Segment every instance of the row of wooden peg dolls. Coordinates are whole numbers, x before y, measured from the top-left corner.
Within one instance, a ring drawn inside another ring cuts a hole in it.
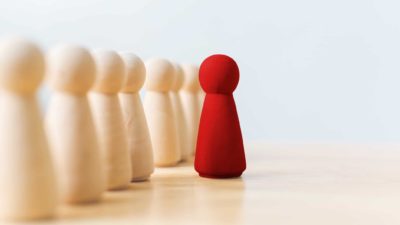
[[[125,189],[132,182],[147,180],[154,171],[154,166],[173,166],[190,158],[195,149],[200,112],[204,96],[198,81],[198,67],[194,65],[180,65],[161,58],[150,59],[144,63],[136,55],[129,53],[120,53],[110,50],[101,50],[90,52],[86,49],[77,45],[63,44],[51,49],[45,55],[35,43],[19,37],[12,37],[0,40],[0,216],[7,219],[20,220],[40,219],[54,216],[58,203],[79,204],[99,201],[104,191]],[[43,120],[39,108],[36,95],[43,79],[52,92]],[[143,106],[139,92],[143,85],[145,90]]]

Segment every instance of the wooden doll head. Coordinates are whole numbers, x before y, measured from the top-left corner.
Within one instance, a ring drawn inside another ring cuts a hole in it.
[[[185,90],[193,92],[197,92],[200,88],[199,81],[199,68],[195,65],[191,65],[187,64],[182,66],[184,77],[183,85],[182,89]]]
[[[125,81],[123,85],[122,84],[122,88],[121,92],[135,93],[139,91],[142,87],[145,81],[146,75],[146,69],[144,64],[142,60],[137,56],[131,53],[122,53],[121,56],[124,62],[125,66]]]
[[[174,78],[175,78],[172,86],[172,90],[177,91],[181,89],[183,85],[184,77],[183,71],[181,66],[179,64],[175,63],[174,66],[175,75]]]
[[[174,79],[174,68],[170,62],[164,59],[156,58],[155,59],[151,59],[146,62],[146,64],[147,78],[145,82],[145,86],[146,90],[155,91],[169,91],[171,90]]]
[[[95,63],[90,53],[85,48],[74,45],[60,45],[50,50],[49,54],[47,56],[47,79],[49,86],[55,90],[78,94],[82,94],[87,93],[92,86],[95,80]]]
[[[118,93],[121,89],[123,83],[125,79],[125,67],[124,63],[122,59],[115,51],[109,50],[100,50],[93,53],[95,61],[97,71],[95,83],[92,89],[93,91],[97,92],[113,94]]]
[[[34,93],[42,81],[44,75],[45,65],[44,58],[40,49],[32,42],[16,37],[0,40],[0,86],[6,90],[22,93]]]

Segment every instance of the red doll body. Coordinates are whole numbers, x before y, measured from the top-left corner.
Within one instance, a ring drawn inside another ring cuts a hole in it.
[[[200,67],[199,75],[200,83],[206,95],[200,120],[195,159],[195,168],[201,177],[218,178],[224,178],[239,177],[246,168],[246,163],[242,136],[238,117],[235,102],[232,94],[238,84],[239,78],[239,70],[237,65],[234,60],[227,56],[223,55],[212,55],[203,61]]]

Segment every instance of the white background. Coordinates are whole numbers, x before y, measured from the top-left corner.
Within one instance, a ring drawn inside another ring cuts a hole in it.
[[[81,44],[91,49],[104,48],[133,52],[145,59],[155,56],[165,57],[175,61],[199,63],[207,55],[215,53],[226,53],[236,59],[241,70],[241,80],[235,95],[244,136],[248,140],[297,140],[382,141],[400,141],[400,2],[384,0],[346,0],[324,1],[319,0],[239,1],[208,0],[154,1],[68,0],[32,0],[28,1],[0,1],[0,35],[19,34],[35,39],[45,50],[59,42],[71,42]],[[41,96],[44,102],[48,97],[46,93]]]

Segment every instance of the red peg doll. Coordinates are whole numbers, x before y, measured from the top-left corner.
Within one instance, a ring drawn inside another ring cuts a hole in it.
[[[210,56],[204,60],[200,67],[199,74],[200,85],[206,94],[200,120],[196,150],[195,161],[195,168],[201,177],[215,178],[226,178],[239,177],[246,168],[246,163],[242,136],[238,117],[236,107],[232,93],[237,87],[239,80],[239,69],[235,61],[231,58],[225,55],[218,54]]]

